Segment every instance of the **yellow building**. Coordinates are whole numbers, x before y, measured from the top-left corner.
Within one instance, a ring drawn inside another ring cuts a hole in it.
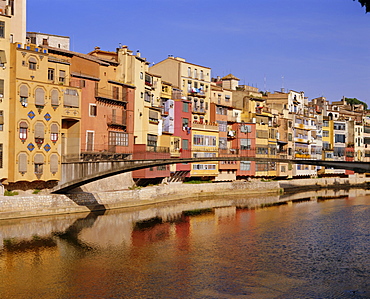
[[[214,157],[218,155],[218,124],[210,124],[211,69],[210,68],[187,62],[184,58],[170,56],[170,57],[150,67],[150,72],[161,75],[162,79],[170,83],[175,86],[179,86],[182,92],[182,99],[186,100],[191,103],[192,111],[192,118],[188,124],[191,128],[192,144],[191,148],[193,157],[205,157],[210,156]],[[218,172],[218,166],[216,162],[208,164],[197,164],[193,163],[190,175],[198,177],[205,176],[217,176]]]
[[[8,162],[9,137],[8,133],[9,129],[9,122],[11,117],[9,111],[9,88],[10,84],[9,80],[10,66],[9,68],[10,50],[10,44],[9,40],[10,28],[10,17],[4,15],[0,15],[0,84],[0,183],[4,182],[8,177]]]
[[[9,172],[8,183],[17,183],[28,189],[35,187],[40,188],[51,186],[61,178],[61,165],[62,159],[75,159],[79,157],[80,149],[80,90],[69,86],[69,62],[49,55],[46,50],[30,44],[24,46],[19,43],[12,43],[11,47],[10,98],[9,149]]]
[[[334,137],[334,124],[333,120],[329,120],[329,118],[328,117],[324,117],[322,128],[323,131],[322,136],[322,159],[325,160],[331,160],[333,159]]]
[[[193,123],[192,128],[192,147],[191,149],[193,158],[214,157],[218,157],[218,147],[219,141],[218,126],[210,125],[203,124]],[[219,174],[218,163],[216,160],[215,162],[210,162],[192,163],[191,171],[189,176],[196,177],[215,177]]]

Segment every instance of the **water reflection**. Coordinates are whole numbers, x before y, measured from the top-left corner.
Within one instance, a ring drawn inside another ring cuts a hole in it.
[[[312,191],[298,194],[269,195],[262,198],[234,197],[205,198],[175,202],[147,207],[82,214],[0,221],[0,280],[0,296],[4,298],[173,298],[370,298],[369,234],[370,198],[365,190],[352,190],[326,190],[319,192]],[[259,208],[258,200],[263,201],[265,207],[273,200],[281,205],[267,208]]]

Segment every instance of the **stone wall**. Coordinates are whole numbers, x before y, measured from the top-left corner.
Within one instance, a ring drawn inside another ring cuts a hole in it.
[[[0,196],[0,219],[4,219],[72,213],[87,212],[95,210],[106,210],[118,208],[147,205],[174,200],[186,199],[193,198],[191,199],[213,198],[232,195],[255,196],[257,201],[264,194],[277,194],[281,193],[282,188],[295,190],[296,189],[318,188],[331,186],[338,188],[346,188],[350,186],[364,185],[370,181],[368,178],[362,178],[354,177],[352,178],[338,178],[276,181],[264,182],[259,180],[230,182],[226,183],[190,184],[174,183],[131,190],[113,191],[108,192],[98,191],[89,193],[85,192],[65,195],[53,194],[47,194],[19,196]]]

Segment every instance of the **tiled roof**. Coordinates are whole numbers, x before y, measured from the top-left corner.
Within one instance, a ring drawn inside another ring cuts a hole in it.
[[[240,81],[240,79],[231,74],[228,74],[228,75],[222,78],[222,80],[228,80],[232,79]]]

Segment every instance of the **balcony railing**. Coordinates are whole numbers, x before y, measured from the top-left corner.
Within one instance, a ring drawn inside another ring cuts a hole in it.
[[[102,88],[96,88],[95,91],[95,97],[99,99],[104,101],[113,102],[117,104],[123,104],[127,103],[127,97],[126,93],[124,93],[114,90],[109,90]]]
[[[194,106],[193,107],[193,112],[200,113],[204,114],[205,112],[205,111],[204,107]]]
[[[124,114],[120,116],[114,115],[108,115],[107,118],[107,124],[110,126],[119,126],[126,127],[127,123],[126,111],[122,111],[124,112]]]
[[[201,129],[205,130],[218,131],[219,129],[218,124],[208,124],[197,122],[193,122],[192,125],[192,129]]]
[[[204,91],[200,89],[194,88],[190,88],[188,91],[188,95],[192,96],[205,97],[206,95]]]

